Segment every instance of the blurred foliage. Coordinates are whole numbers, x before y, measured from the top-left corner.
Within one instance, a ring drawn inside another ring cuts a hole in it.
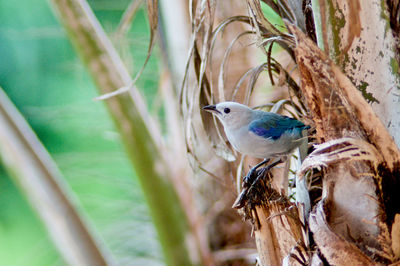
[[[265,3],[261,1],[262,2],[260,2],[263,13],[268,20],[277,28],[282,31],[286,32],[286,28],[284,23],[282,19],[270,6]]]
[[[105,109],[103,103],[91,101],[96,95],[96,91],[84,67],[75,54],[65,34],[53,14],[47,2],[31,0],[12,1],[0,0],[0,79],[0,83],[11,99],[28,121],[42,142],[53,157],[81,203],[82,210],[88,214],[89,219],[121,265],[161,264],[159,247],[139,185],[108,114]],[[23,197],[7,177],[4,171],[0,171],[0,265],[64,265],[47,235],[44,228]],[[132,75],[137,72],[145,59],[148,40],[148,31],[144,13],[142,9],[137,15],[130,31],[119,47],[128,66],[135,66],[132,70]],[[105,29],[112,35],[129,1],[102,1],[98,0],[89,2]],[[149,105],[157,91],[158,66],[154,55],[137,85],[142,88]]]

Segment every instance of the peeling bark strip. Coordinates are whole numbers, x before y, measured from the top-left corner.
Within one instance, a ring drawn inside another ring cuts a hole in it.
[[[374,163],[374,169],[377,169],[379,163],[383,162],[381,156],[375,148],[367,142],[359,139],[346,138],[342,138],[326,142],[322,144],[318,145],[314,145],[315,150],[305,158],[302,165],[300,170],[297,174],[302,178],[305,176],[306,172],[315,168],[321,169],[322,167],[326,167],[329,165],[347,161],[369,161]]]

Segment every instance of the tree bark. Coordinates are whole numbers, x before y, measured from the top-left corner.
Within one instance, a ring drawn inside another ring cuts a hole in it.
[[[400,87],[398,55],[398,40],[394,36],[390,24],[389,10],[386,1],[374,0],[369,1],[351,0],[319,0],[321,24],[321,38],[319,45],[323,44],[325,51],[329,56],[341,69],[358,89],[362,92],[363,97],[371,104],[375,112],[388,129],[390,134],[395,140],[396,144],[400,146],[400,102],[398,98]]]
[[[331,231],[347,241],[356,244],[360,250],[353,250],[357,253],[361,252],[378,261],[377,254],[384,251],[384,247],[389,244],[383,240],[383,226],[391,227],[394,218],[394,214],[400,211],[398,207],[392,206],[394,202],[388,204],[386,198],[398,197],[385,187],[385,182],[392,182],[392,186],[398,186],[398,182],[392,178],[400,176],[400,153],[398,148],[390,134],[361,94],[344,74],[340,70],[318,47],[301,32],[293,26],[288,26],[296,38],[296,57],[302,80],[302,90],[308,104],[317,132],[317,139],[321,142],[328,142],[315,150],[305,161],[303,168],[324,167],[323,190],[323,211]],[[333,264],[337,263],[333,250],[337,248],[337,243],[319,237],[318,233],[321,228],[316,224],[323,225],[314,219],[312,224],[310,220],[311,231],[315,234],[315,240],[327,260]],[[321,210],[316,208],[313,214],[315,218]],[[312,167],[306,166],[310,161],[314,162]],[[386,260],[386,255],[380,258],[381,262]],[[371,253],[371,249],[378,251]]]

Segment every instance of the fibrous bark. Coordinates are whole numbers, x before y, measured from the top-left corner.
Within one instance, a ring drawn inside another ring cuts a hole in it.
[[[378,262],[384,262],[388,256],[383,254],[386,243],[382,239],[382,223],[390,228],[393,222],[394,214],[400,212],[399,208],[394,205],[394,198],[398,199],[397,193],[393,193],[385,184],[389,183],[398,189],[399,185],[396,179],[400,174],[400,152],[392,137],[380,120],[358,90],[333,62],[310,40],[306,38],[303,33],[293,26],[288,26],[296,38],[296,58],[301,73],[302,83],[302,89],[317,130],[317,138],[319,142],[332,141],[324,147],[315,151],[312,155],[317,155],[316,160],[309,156],[309,160],[315,160],[314,167],[322,167],[324,172],[323,191],[323,209],[326,221],[330,231],[339,236],[338,241],[343,239],[356,245],[358,249],[354,252],[369,256]],[[311,229],[315,236],[315,240],[318,246],[324,247],[321,251],[329,262],[335,264],[335,252],[337,242],[331,241],[326,237],[319,237],[318,232],[324,224],[317,221],[322,221],[321,210],[317,208],[312,215]],[[320,163],[323,158],[337,159]],[[354,253],[355,259],[359,256]]]
[[[397,145],[400,145],[400,106],[397,100],[400,87],[398,43],[397,32],[393,32],[394,28],[391,28],[390,12],[396,12],[396,6],[392,6],[390,11],[386,1],[382,0],[363,1],[359,0],[319,0],[319,6],[322,38],[318,44],[323,46],[328,55],[362,93],[363,97],[372,104],[372,108],[387,128],[391,136],[393,136]]]

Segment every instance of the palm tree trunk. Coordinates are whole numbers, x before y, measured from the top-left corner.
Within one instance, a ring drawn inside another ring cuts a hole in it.
[[[390,13],[396,10],[389,10],[388,1],[380,1],[376,0],[368,1],[339,0],[331,1],[319,0],[314,2],[319,5],[320,33],[322,37],[319,41],[319,46],[323,45],[327,54],[335,62],[362,93],[364,98],[371,104],[373,109],[394,138],[397,144],[400,145],[400,103],[397,96],[400,85],[398,48],[399,43],[395,36],[391,23],[399,23],[391,20]]]
[[[308,103],[317,132],[318,142],[327,142],[311,154],[303,167],[308,169],[325,165],[323,177],[323,197],[310,216],[310,228],[319,249],[330,264],[341,265],[345,263],[356,263],[364,265],[393,262],[394,258],[388,233],[394,222],[394,217],[400,210],[394,203],[394,198],[399,199],[393,188],[399,189],[400,163],[400,152],[390,133],[367,102],[364,95],[351,83],[355,81],[341,72],[340,68],[321,51],[296,28],[289,26],[296,38],[296,59],[301,73],[303,93]],[[343,63],[343,53],[335,52],[336,63]],[[326,50],[332,44],[325,41],[324,46]],[[314,160],[313,165],[307,165],[310,160]],[[359,27],[356,22],[353,27]],[[364,68],[373,67],[370,64]],[[366,43],[370,39],[364,39]]]

